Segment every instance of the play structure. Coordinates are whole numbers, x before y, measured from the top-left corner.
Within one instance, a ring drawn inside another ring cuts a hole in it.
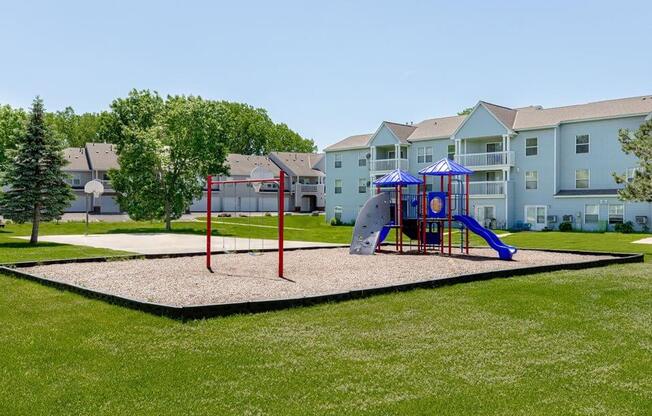
[[[233,193],[235,196],[235,187],[239,184],[244,184],[257,191],[265,184],[277,184],[278,202],[277,214],[278,218],[278,234],[277,238],[278,244],[278,276],[282,278],[284,270],[283,260],[284,248],[284,214],[285,192],[285,173],[280,169],[278,178],[273,177],[271,173],[255,168],[251,174],[250,179],[228,180],[214,180],[212,175],[208,175],[206,179],[207,186],[206,223],[206,268],[212,272],[212,249],[211,245],[212,235],[212,193],[215,185],[224,189],[229,186],[234,187]],[[252,253],[251,244],[251,236],[249,239],[248,251]],[[234,215],[238,208],[234,206],[233,209]],[[251,215],[248,215],[248,220],[250,225]],[[223,243],[226,238],[222,238]]]
[[[498,254],[501,260],[511,260],[517,249],[504,243],[491,231],[485,228],[469,215],[469,177],[473,171],[449,159],[443,159],[419,171],[422,180],[399,168],[374,181],[377,194],[370,198],[362,208],[356,220],[350,251],[351,254],[371,255],[378,251],[391,232],[395,230],[394,246],[397,253],[404,253],[403,235],[407,236],[411,242],[416,240],[416,250],[409,250],[414,253],[423,254],[430,252],[452,255],[454,244],[459,247],[460,254],[469,254],[469,231],[481,236]],[[439,187],[436,191],[427,191],[427,176],[438,177]],[[459,234],[459,243],[453,243],[453,233]]]

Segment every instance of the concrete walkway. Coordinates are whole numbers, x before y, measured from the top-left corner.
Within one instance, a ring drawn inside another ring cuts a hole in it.
[[[652,244],[652,237],[648,237],[635,241],[632,242],[635,244]]]
[[[120,234],[79,235],[47,235],[39,237],[39,241],[86,246],[125,251],[142,254],[163,254],[205,252],[206,236],[188,234],[160,233],[140,233],[136,234],[124,233]],[[278,244],[276,240],[269,240],[213,236],[212,241],[212,251],[256,250],[277,248]],[[315,242],[293,241],[287,241],[283,242],[285,248],[298,248],[348,246],[348,245]],[[24,240],[30,237],[16,237]]]

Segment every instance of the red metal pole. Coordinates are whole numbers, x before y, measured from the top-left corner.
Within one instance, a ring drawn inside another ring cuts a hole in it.
[[[423,253],[426,254],[427,252],[426,228],[427,220],[427,212],[426,189],[426,175],[423,175],[422,200],[422,224],[421,233],[422,239]]]
[[[399,213],[398,206],[399,203],[398,198],[398,186],[395,186],[395,198],[396,202],[395,207],[395,249],[397,252],[399,247],[398,241],[399,239],[398,232],[398,225],[399,221],[398,217]]]
[[[207,203],[206,207],[207,211],[206,237],[206,266],[208,270],[211,270],[211,224],[212,220],[211,219],[212,205],[211,207],[212,193],[212,176],[208,174],[207,179]]]
[[[444,254],[444,242],[443,237],[444,239],[443,226],[444,222],[443,219],[439,222],[440,246],[440,254]],[[440,191],[443,192],[444,190],[444,177],[440,175]]]
[[[402,253],[403,251],[403,230],[402,213],[403,215],[402,208],[402,186],[398,186],[398,197],[399,203],[398,207],[399,215],[399,226],[398,230],[399,238],[399,252]]]
[[[448,175],[448,254],[451,255],[452,251],[452,231],[451,227],[452,221],[452,212],[451,199],[452,187],[452,177],[450,173]]]
[[[469,216],[469,174],[464,177],[466,178],[465,183],[466,184],[465,189],[465,196],[466,200],[465,215]],[[465,227],[465,239],[466,247],[465,247],[467,256],[469,253],[469,231],[468,227]]]
[[[280,169],[279,178],[279,184],[278,217],[278,276],[283,278],[284,265],[283,264],[284,228],[284,192],[285,188],[284,171]]]

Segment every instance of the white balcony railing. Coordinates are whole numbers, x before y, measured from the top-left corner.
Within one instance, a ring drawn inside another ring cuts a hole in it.
[[[505,196],[505,187],[506,183],[503,181],[483,181],[473,182],[473,181],[469,183],[469,195],[473,196],[476,195],[492,195]]]
[[[323,184],[301,184],[299,183],[295,185],[295,192],[304,194],[308,193],[315,194],[323,194],[325,191],[325,185]]]
[[[396,169],[408,170],[408,159],[377,159],[372,162],[372,169],[375,171],[388,171]]]
[[[465,166],[478,168],[479,167],[509,166],[514,166],[514,151],[500,151],[502,152],[478,153],[455,155],[455,161]]]

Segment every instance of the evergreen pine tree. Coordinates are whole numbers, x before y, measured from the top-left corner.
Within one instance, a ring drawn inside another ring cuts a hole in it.
[[[0,196],[0,211],[8,218],[18,223],[32,222],[32,230],[30,243],[34,244],[38,242],[39,221],[50,221],[61,217],[65,209],[75,197],[71,188],[65,181],[68,176],[61,170],[67,162],[63,154],[61,144],[53,138],[45,124],[43,100],[36,96],[32,106],[25,135],[18,142],[15,150],[10,151],[5,173],[1,180],[2,187],[7,187],[7,191]]]

